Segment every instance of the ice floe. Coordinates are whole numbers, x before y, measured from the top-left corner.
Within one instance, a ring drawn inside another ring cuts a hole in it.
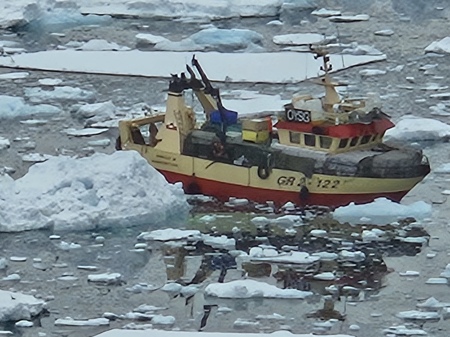
[[[437,120],[429,118],[425,118],[407,115],[400,118],[396,123],[395,127],[386,131],[385,138],[386,141],[395,140],[399,140],[411,142],[416,141],[435,141],[446,140],[450,135],[450,126],[447,124]]]
[[[413,217],[419,220],[430,217],[432,209],[431,205],[423,201],[418,201],[409,205],[405,205],[393,202],[385,198],[377,198],[374,202],[360,205],[355,205],[353,202],[346,206],[338,207],[333,213],[333,217],[340,222],[348,222],[352,224],[360,224],[362,223],[383,225],[408,217]]]
[[[41,115],[50,115],[59,114],[62,110],[58,107],[51,105],[44,104],[32,105],[27,104],[22,97],[16,97],[12,96],[0,95],[0,119],[23,117]]]
[[[186,63],[190,62],[193,54],[188,52],[168,52],[156,51],[148,52],[136,50],[126,51],[87,51],[65,50],[52,50],[33,53],[25,53],[14,56],[14,59],[0,57],[0,64],[16,68],[50,70],[70,72],[81,72],[107,74],[137,75],[155,77],[170,77],[170,74],[184,72]],[[287,52],[269,53],[233,53],[197,52],[196,56],[212,81],[244,82],[285,83],[299,82],[319,75],[318,70],[321,65],[321,59],[314,59],[313,55],[306,53]],[[83,100],[89,102],[92,98],[92,93],[81,89],[64,86],[56,88],[52,91],[44,91],[39,88],[27,88],[26,92],[27,96],[38,101],[60,98]],[[333,71],[357,65],[384,60],[387,56],[379,52],[374,55],[372,50],[370,53],[355,55],[348,54],[342,55],[330,54],[330,60],[333,65]],[[294,68],[293,64],[303,65]],[[228,66],[218,66],[224,64]]]
[[[170,217],[175,208],[180,216],[185,216],[189,208],[180,184],[171,185],[135,151],[119,151],[110,155],[102,154],[94,154],[93,156],[79,159],[61,156],[49,158],[46,162],[33,165],[25,176],[17,180],[4,176],[5,183],[0,191],[0,230],[10,232],[52,227],[56,230],[83,230],[108,227],[114,225],[129,226],[154,222],[159,223]]]
[[[268,283],[247,279],[245,280],[237,280],[224,283],[217,283],[209,284],[205,289],[205,295],[223,298],[293,298],[302,299],[312,295],[312,292],[293,289],[281,289],[275,286],[267,284]]]
[[[0,322],[12,321],[16,321],[24,319],[28,320],[36,316],[42,312],[45,308],[46,304],[42,299],[38,299],[33,296],[15,292],[0,290]]]

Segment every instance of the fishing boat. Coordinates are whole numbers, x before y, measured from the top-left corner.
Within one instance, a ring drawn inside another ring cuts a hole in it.
[[[405,147],[400,148],[389,146],[383,143],[384,132],[394,126],[389,116],[381,110],[380,104],[370,97],[342,98],[336,89],[340,84],[333,81],[330,74],[331,66],[328,54],[316,49],[314,56],[323,59],[322,74],[315,82],[324,88],[325,94],[320,98],[308,94],[294,95],[291,102],[284,106],[284,110],[274,116],[247,117],[225,108],[220,97],[219,89],[213,86],[195,56],[192,60],[192,67],[187,65],[187,73],[172,75],[167,96],[166,111],[119,122],[119,135],[116,145],[117,150],[136,150],[171,183],[182,182],[185,193],[210,195],[226,202],[230,197],[243,198],[262,203],[272,200],[277,206],[290,202],[299,206],[318,205],[333,207],[354,203],[370,202],[379,197],[385,197],[398,202],[430,172],[430,165],[420,149]],[[204,122],[198,123],[194,109],[185,102],[189,93],[193,92],[200,103],[204,114]]]

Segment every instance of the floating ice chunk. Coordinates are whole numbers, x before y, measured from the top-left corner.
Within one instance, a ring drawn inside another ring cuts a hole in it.
[[[67,317],[63,319],[60,318],[55,320],[54,324],[57,326],[108,326],[110,321],[106,318],[98,318],[83,320],[76,320],[70,317]]]
[[[178,240],[185,239],[189,237],[198,237],[200,240],[201,234],[199,230],[184,230],[168,228],[166,229],[162,229],[149,232],[144,232],[138,235],[138,239],[149,241],[151,240],[160,241],[165,241]]]
[[[0,260],[0,270],[4,270],[8,267],[8,263],[6,259],[6,258],[1,257]]]
[[[394,33],[395,32],[391,29],[385,29],[383,30],[375,31],[374,34],[380,36],[392,36]]]
[[[158,315],[154,315],[151,320],[151,323],[156,325],[160,325],[171,326],[175,324],[175,317],[171,316]]]
[[[301,299],[306,297],[312,295],[312,292],[296,290],[297,289],[282,289],[264,282],[260,282],[253,280],[247,279],[245,280],[237,280],[225,283],[217,283],[209,284],[205,289],[205,294],[209,296],[213,296],[221,298],[297,298]]]
[[[122,283],[122,275],[119,273],[105,273],[101,274],[92,274],[88,275],[88,281],[96,283],[109,284],[118,284]]]
[[[420,274],[420,272],[416,271],[407,271],[405,272],[400,272],[399,275],[402,276],[408,276],[406,277],[415,276],[419,276]]]
[[[44,90],[40,88],[25,88],[25,95],[29,98],[31,102],[36,103],[48,102],[57,101],[93,101],[95,98],[95,93],[91,91],[85,90],[80,88],[76,88],[68,86],[63,86],[59,87],[54,87],[53,90]]]
[[[219,237],[207,235],[203,234],[205,235],[202,235],[202,239],[205,245],[208,245],[214,248],[219,248],[228,250],[232,250],[235,249],[236,244],[236,240],[233,238],[228,238],[227,236],[223,235],[219,236]]]
[[[22,160],[25,162],[32,162],[41,163],[46,161],[55,156],[53,156],[46,154],[34,153],[30,153],[22,156]]]
[[[359,262],[364,261],[366,257],[364,252],[360,251],[351,252],[353,251],[351,251],[343,250],[339,252],[339,259],[344,261]]]
[[[322,272],[324,273],[317,274],[313,276],[314,279],[319,280],[324,280],[329,281],[337,279],[333,272]]]
[[[270,315],[257,315],[255,318],[258,320],[265,320],[278,321],[282,321],[286,320],[286,317],[276,313],[274,313]]]
[[[250,220],[255,226],[259,227],[263,227],[269,224],[271,220],[266,217],[262,216],[258,216],[256,217],[255,217]]]
[[[348,222],[352,224],[358,224],[361,217],[364,216],[370,218],[372,224],[377,224],[381,225],[390,223],[397,220],[409,217],[413,217],[418,220],[426,218],[431,216],[431,205],[421,201],[408,205],[404,205],[393,202],[385,198],[378,198],[372,202],[367,204],[357,205],[351,203],[347,206],[343,206],[336,209],[333,213],[333,217],[340,222]],[[450,126],[448,126],[449,130],[450,133]]]
[[[20,97],[16,97],[10,96],[0,95],[0,119],[5,118],[12,118],[21,117],[40,114],[45,115],[59,114],[62,110],[60,108],[50,105],[43,104],[41,105],[30,105],[26,104],[24,99]]]
[[[366,14],[360,14],[356,15],[352,15],[354,16],[348,15],[332,16],[328,19],[332,22],[349,22],[368,21],[370,18],[370,16]]]
[[[40,85],[47,86],[54,86],[58,85],[62,83],[62,81],[61,79],[51,78],[45,78],[43,79],[39,79],[38,82]]]
[[[90,118],[97,117],[96,120],[92,119],[93,122],[103,121],[109,119],[115,118],[116,106],[110,101],[103,102],[90,104],[82,105],[76,112],[75,114],[80,117],[85,118]]]
[[[46,304],[42,299],[38,299],[33,296],[15,292],[0,290],[0,322],[12,321],[16,321],[24,319],[28,320],[41,313],[44,309]]]
[[[226,49],[233,50],[246,49],[249,44],[262,44],[263,36],[255,31],[244,29],[229,29],[207,28],[196,33],[190,36],[190,38],[195,44],[207,47],[213,47],[220,50]]]
[[[440,278],[430,278],[424,283],[428,284],[445,285],[443,284],[447,285],[448,281],[447,278],[443,278],[439,277]]]
[[[316,229],[310,231],[310,235],[316,237],[327,237],[328,234],[326,230],[322,230]]]
[[[2,278],[3,281],[19,281],[21,278],[19,274],[14,273],[14,274],[7,275],[7,276]]]
[[[311,256],[315,256],[319,257],[321,261],[330,261],[335,260],[338,258],[338,254],[337,253],[325,252],[315,252],[317,253],[312,253]]]
[[[136,37],[138,44],[150,44],[152,45],[162,42],[170,41],[168,39],[161,36],[159,36],[147,33],[140,33],[136,35]]]
[[[77,129],[69,128],[62,131],[64,132],[69,136],[71,136],[80,137],[97,135],[105,132],[109,130],[110,129],[104,128],[91,128]]]
[[[385,75],[387,72],[385,70],[375,69],[366,69],[359,71],[359,74],[364,77],[376,76],[381,75]]]
[[[261,261],[279,263],[302,264],[312,264],[320,260],[320,256],[313,256],[308,253],[304,252],[298,252],[294,251],[289,253],[283,253],[271,256],[266,256],[258,258],[252,258],[256,261]]]
[[[110,139],[108,139],[104,138],[106,139],[102,139],[96,140],[88,141],[88,145],[90,146],[107,147],[111,144],[111,143]]]
[[[272,223],[279,226],[287,226],[302,225],[303,223],[300,215],[285,215],[271,220],[271,224]]]
[[[321,44],[326,44],[334,41],[337,38],[334,36],[325,36],[320,34],[314,33],[297,33],[293,34],[277,35],[273,37],[273,43],[280,45],[300,45]]]
[[[21,320],[17,322],[16,321],[15,326],[18,327],[26,328],[29,327],[33,327],[33,322],[31,321],[25,320]]]
[[[113,42],[111,43],[103,39],[93,39],[81,45],[76,49],[87,51],[106,51],[104,50],[111,51],[126,51],[131,49],[129,47],[121,46],[117,45],[119,44]]]
[[[10,146],[10,141],[8,139],[1,136],[0,137],[0,150],[9,148]]]
[[[437,40],[433,42],[425,48],[425,52],[428,53],[432,53],[445,54],[450,53],[450,37],[448,36],[440,40]]]
[[[13,72],[9,73],[6,73],[0,74],[0,80],[15,79],[20,79],[25,78],[29,76],[29,73],[27,72]]]
[[[254,257],[258,258],[265,257],[271,257],[278,256],[278,253],[276,249],[274,248],[268,248],[256,247],[252,247],[249,252],[249,256],[253,258]]]
[[[407,311],[399,312],[399,313],[395,315],[399,318],[407,320],[425,320],[423,321],[430,320],[437,320],[441,319],[439,313],[435,312],[425,312],[421,311],[411,310],[412,311]]]
[[[247,319],[241,318],[239,318],[235,320],[233,324],[233,327],[237,329],[248,328],[257,328],[261,325],[260,324],[259,322],[255,322]]]
[[[337,10],[332,10],[324,8],[320,8],[322,9],[315,10],[311,12],[311,14],[316,16],[323,17],[329,17],[340,16],[341,14],[341,12]]]
[[[215,215],[205,215],[200,218],[199,217],[199,221],[207,223],[215,221],[217,218],[217,216]]]
[[[401,326],[393,326],[383,330],[383,333],[386,335],[411,336],[423,336],[428,335],[426,334],[428,333],[423,330],[415,328],[408,328],[403,325],[399,325]]]
[[[0,231],[18,231],[42,228],[52,226],[57,230],[69,229],[76,230],[85,230],[91,228],[107,228],[113,225],[130,226],[147,223],[159,223],[172,216],[174,207],[178,212],[177,216],[186,215],[189,208],[181,186],[168,184],[164,177],[148,164],[145,159],[133,151],[117,151],[110,155],[102,154],[95,154],[89,157],[79,159],[61,156],[51,158],[45,162],[33,165],[25,176],[13,182],[13,188],[0,191],[4,198],[0,199],[0,218],[6,219],[0,223]],[[152,186],[152,189],[144,189],[145,186]]]

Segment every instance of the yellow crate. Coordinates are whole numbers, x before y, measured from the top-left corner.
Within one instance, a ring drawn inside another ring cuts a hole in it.
[[[265,131],[256,131],[246,130],[242,130],[242,138],[244,141],[248,141],[256,143],[262,143],[268,140],[269,138],[269,131],[263,130]]]
[[[256,118],[254,119],[243,119],[242,122],[242,129],[245,130],[254,131],[258,131],[269,130],[269,126],[270,120],[261,118]]]

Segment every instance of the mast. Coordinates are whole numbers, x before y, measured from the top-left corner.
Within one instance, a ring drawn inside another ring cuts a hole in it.
[[[321,57],[323,61],[323,65],[319,69],[325,73],[319,80],[318,84],[325,86],[325,96],[323,99],[322,104],[325,111],[329,112],[333,112],[333,106],[341,102],[341,99],[335,88],[339,83],[332,82],[332,78],[329,74],[332,69],[332,66],[330,62],[330,57],[325,49],[310,47],[315,53],[314,59]]]

